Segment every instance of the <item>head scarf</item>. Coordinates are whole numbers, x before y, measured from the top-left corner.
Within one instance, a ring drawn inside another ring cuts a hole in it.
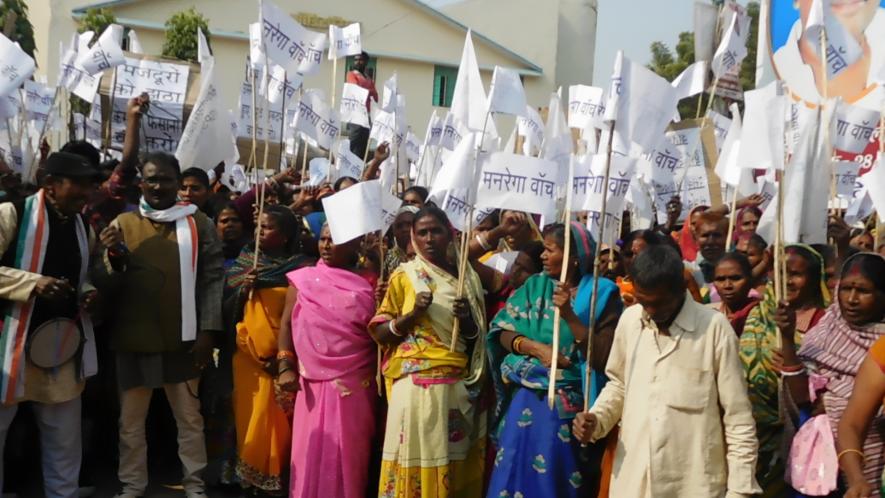
[[[736,243],[742,235],[747,234],[752,234],[753,232],[743,230],[741,226],[742,224],[742,219],[745,213],[750,212],[756,214],[757,218],[761,219],[762,211],[758,207],[754,206],[746,206],[738,211],[735,216],[735,224],[733,237],[733,241]]]
[[[574,256],[578,257],[580,274],[582,277],[587,273],[592,273],[592,266],[588,264],[595,256],[595,242],[586,227],[577,221],[572,221],[569,225],[571,237],[574,241],[577,252]]]
[[[874,342],[885,334],[885,323],[871,323],[860,326],[853,325],[844,320],[838,300],[829,307],[820,322],[808,332],[798,353],[801,360],[808,365],[810,369],[827,380],[823,402],[832,427],[837,427],[854,388],[855,379],[860,366]],[[865,472],[866,479],[878,479],[882,471],[882,450],[883,444],[881,432],[873,430],[868,432],[864,445],[864,451],[866,459]],[[884,258],[880,255],[867,252],[856,254],[846,260],[845,264],[858,257]],[[878,426],[883,422],[880,414],[873,422],[872,426]],[[864,275],[868,278],[877,278],[873,275]]]
[[[682,228],[679,234],[678,242],[684,261],[695,261],[696,259],[699,248],[692,232],[691,221],[692,216],[696,211],[708,209],[708,206],[699,205],[691,209],[686,217]]]
[[[300,254],[275,257],[269,257],[263,251],[259,253],[256,281],[253,288],[258,289],[288,286],[287,273],[312,263],[313,259]],[[229,298],[234,295],[237,299],[236,303],[241,303],[245,291],[243,284],[248,273],[253,269],[254,255],[254,244],[248,244],[241,250],[240,254],[226,273],[225,286],[225,293]],[[238,309],[235,318],[239,319],[242,309]]]

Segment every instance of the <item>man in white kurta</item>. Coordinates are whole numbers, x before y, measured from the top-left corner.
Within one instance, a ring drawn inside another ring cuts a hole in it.
[[[738,339],[724,315],[696,303],[684,290],[681,261],[676,251],[669,247],[655,246],[643,252],[635,261],[636,266],[649,256],[645,268],[670,264],[678,278],[641,289],[642,275],[636,275],[637,293],[652,296],[648,301],[651,315],[645,310],[643,300],[627,309],[620,318],[606,371],[610,380],[589,412],[582,414],[575,423],[578,439],[595,441],[605,436],[621,421],[611,485],[610,496],[667,498],[698,497],[747,497],[761,491],[754,478],[758,445],[744,374],[738,355]],[[662,320],[660,309],[670,300],[669,317]]]

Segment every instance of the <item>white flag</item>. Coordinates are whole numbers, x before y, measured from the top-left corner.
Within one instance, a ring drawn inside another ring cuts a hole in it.
[[[105,70],[126,63],[122,50],[116,40],[115,29],[113,24],[108,26],[96,42],[86,51],[78,54],[78,62],[86,71],[89,75],[95,75]]]
[[[483,164],[478,188],[476,204],[478,208],[488,208],[511,209],[542,215],[546,217],[554,218],[556,214],[557,187],[566,181],[567,173],[551,161],[505,152],[496,152]]]
[[[311,89],[306,91],[299,102],[298,111],[294,118],[293,127],[318,143],[321,148],[330,149],[334,139],[339,135],[339,125],[337,114],[324,100],[324,96],[320,90]]]
[[[524,155],[533,155],[535,151],[539,149],[543,140],[545,133],[545,125],[538,112],[532,106],[527,106],[525,116],[517,118],[517,124],[518,134],[524,137],[523,148]]]
[[[349,177],[359,180],[362,176],[364,165],[361,158],[357,156],[350,151],[350,140],[340,140],[338,144],[338,148],[336,152],[336,164],[338,178]]]
[[[784,173],[784,243],[827,243],[828,202],[830,191],[832,166],[831,161],[831,150],[827,146],[825,136],[832,131],[833,106],[824,106],[820,124],[815,120],[809,120],[804,126],[799,143]]]
[[[381,110],[393,113],[396,109],[398,100],[397,75],[395,71],[394,74],[384,83],[382,95],[382,101],[380,106]]]
[[[437,174],[429,196],[440,206],[447,192],[451,190],[468,189],[472,187],[474,175],[472,171],[475,151],[475,135],[468,132],[452,153],[448,156]]]
[[[834,177],[837,189],[836,195],[841,198],[852,199],[854,195],[854,191],[860,167],[859,163],[851,161],[834,161],[833,166]]]
[[[197,29],[198,39],[198,62],[203,62],[206,58],[214,56],[213,55],[209,47],[208,42],[202,29]]]
[[[831,0],[813,0],[805,26],[805,34],[819,58],[824,57],[821,52],[821,36],[825,31],[826,41],[826,55],[828,79],[832,79],[853,64],[863,56],[863,49],[854,37],[842,24],[831,11]]]
[[[730,108],[733,116],[714,171],[724,183],[733,187],[737,187],[741,195],[748,196],[754,193],[756,188],[752,178],[752,170],[745,168],[741,168],[738,159],[740,149],[742,130],[742,123],[739,109],[737,104],[733,103]]]
[[[732,17],[729,27],[722,41],[716,51],[714,55],[711,68],[715,76],[719,78],[727,74],[733,74],[739,71],[740,64],[747,54],[746,43],[748,33],[742,32],[739,20],[739,16],[736,12]]]
[[[129,44],[129,51],[133,53],[139,54],[143,54],[144,50],[139,39],[135,30],[130,29],[128,34]]]
[[[329,161],[326,157],[317,157],[310,160],[308,169],[309,175],[309,180],[305,185],[312,186],[319,186],[330,178],[331,165]]]
[[[421,144],[415,135],[410,131],[406,133],[406,138],[403,144],[404,149],[406,154],[406,158],[411,162],[417,162],[420,154],[421,148]]]
[[[361,41],[360,23],[354,23],[343,28],[333,25],[329,25],[329,38],[330,42],[328,54],[328,60],[334,60],[343,57],[356,55],[362,52]]]
[[[836,122],[835,137],[833,145],[836,149],[853,154],[861,154],[869,146],[870,142],[875,140],[875,130],[879,122],[880,112],[840,102],[836,110]]]
[[[568,166],[569,156],[572,152],[573,148],[571,131],[567,125],[565,115],[562,109],[561,101],[559,93],[552,93],[549,101],[547,121],[544,132],[544,149],[541,156],[546,159],[555,162],[564,172]]]
[[[249,24],[250,51],[249,55],[250,65],[253,70],[262,70],[267,64],[267,58],[262,41],[262,24],[258,22]]]
[[[441,135],[440,145],[448,150],[453,151],[461,141],[463,136],[469,132],[463,124],[450,112],[448,112],[443,122],[442,137]]]
[[[339,113],[343,123],[351,123],[366,128],[370,128],[370,123],[366,103],[369,97],[369,91],[355,84],[349,83],[344,83]]]
[[[220,90],[215,80],[215,59],[211,56],[204,56],[201,65],[201,85],[199,94],[180,138],[175,155],[184,168],[197,167],[207,171],[213,169],[221,162],[232,163],[238,159],[239,153],[233,141],[229,119]]]
[[[370,133],[370,139],[378,143],[386,142],[400,146],[403,140],[406,127],[404,113],[391,113],[379,110],[375,116]]]
[[[291,73],[312,74],[318,69],[322,59],[322,52],[326,48],[327,38],[325,33],[319,33],[311,31],[305,28],[289,15],[268,0],[260,0],[260,8],[264,48],[268,57]]]
[[[591,126],[601,129],[605,127],[603,121],[605,110],[604,92],[602,88],[595,87],[584,85],[571,85],[569,89],[568,116],[568,127],[575,128],[583,130]]]
[[[489,95],[489,111],[495,113],[500,113],[521,116],[525,114],[526,100],[524,89],[518,73],[511,69],[495,66],[494,72],[492,77]]]
[[[784,140],[786,103],[780,81],[776,80],[762,88],[745,92],[745,109],[744,122],[748,123],[747,127],[743,128],[738,163],[743,168],[784,170]]]
[[[706,61],[701,60],[694,63],[689,66],[678,76],[671,83],[676,90],[678,99],[684,99],[698,94],[704,92],[708,69]]]
[[[443,130],[443,120],[437,115],[437,111],[434,109],[428,123],[427,130],[425,137],[425,146],[439,146]]]
[[[395,217],[395,213],[402,201],[383,190],[380,181],[373,180],[358,183],[333,195],[327,197],[322,200],[324,209],[333,241],[338,246],[363,235],[385,229],[388,220]]]
[[[35,61],[22,50],[17,44],[0,34],[0,66],[0,96],[5,96],[21,86],[24,81],[29,78],[34,71],[35,67]]]
[[[676,91],[668,81],[642,66],[632,62],[619,51],[617,55],[609,93],[609,101],[606,106],[605,121],[616,121],[616,130],[623,138],[645,147],[654,146],[675,113],[678,100]]]
[[[488,108],[488,102],[481,78],[472,40],[472,33],[468,29],[454,88],[450,113],[465,127],[470,130],[476,132],[486,131],[485,140],[497,138],[497,133],[493,120],[489,119],[486,124],[486,112]]]

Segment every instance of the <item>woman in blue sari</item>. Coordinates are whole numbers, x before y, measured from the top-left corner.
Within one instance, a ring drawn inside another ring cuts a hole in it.
[[[583,375],[593,279],[588,273],[596,245],[583,225],[573,222],[567,227],[561,224],[550,225],[543,232],[544,252],[542,256],[544,271],[529,278],[508,300],[505,308],[499,312],[491,323],[488,344],[498,400],[496,415],[500,417],[495,433],[497,450],[487,498],[549,496],[573,498],[595,492],[596,479],[588,473],[587,465],[579,461],[580,445],[571,436],[571,421],[583,407]],[[597,326],[591,341],[592,390],[598,391],[604,384],[604,370],[621,306],[616,284],[601,278],[598,285]],[[553,320],[555,307],[560,308],[561,318],[558,369],[554,410],[549,410],[546,397],[552,352]],[[563,261],[566,233],[569,233],[570,259]],[[558,280],[563,264],[568,266],[566,283],[560,284]]]

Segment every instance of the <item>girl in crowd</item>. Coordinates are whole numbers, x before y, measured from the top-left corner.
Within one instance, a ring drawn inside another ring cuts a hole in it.
[[[579,446],[571,436],[571,421],[583,405],[581,353],[586,348],[593,277],[588,272],[594,252],[594,242],[585,228],[575,221],[568,228],[561,224],[549,225],[544,232],[543,273],[533,275],[508,300],[506,306],[493,320],[488,338],[488,345],[498,397],[497,415],[501,418],[497,430],[497,453],[487,497],[492,498],[503,496],[544,496],[577,497],[589,480],[579,465]],[[598,284],[597,331],[593,338],[593,377],[602,375],[621,307],[616,284],[602,278]],[[559,366],[563,375],[558,379],[554,411],[548,408],[546,396],[552,356],[553,319],[555,306],[561,310]],[[564,264],[567,269],[566,284],[557,283]],[[563,260],[566,240],[571,246],[569,260]],[[594,378],[593,385],[601,387],[605,380]]]
[[[366,490],[378,399],[375,377],[376,366],[375,343],[365,328],[375,309],[372,284],[358,272],[360,237],[338,246],[333,243],[328,225],[322,227],[319,244],[320,261],[313,267],[303,268],[287,274],[289,285],[281,321],[279,340],[279,385],[286,391],[300,391],[295,402],[292,444],[290,495],[302,498],[361,498]]]
[[[786,456],[782,450],[784,441],[792,440],[792,423],[786,427],[779,413],[780,406],[779,379],[780,374],[778,350],[782,351],[784,359],[795,356],[795,346],[801,343],[804,334],[818,323],[824,314],[829,297],[823,278],[823,261],[820,255],[807,246],[791,245],[786,247],[786,295],[780,304],[776,302],[773,284],[769,286],[763,299],[749,314],[740,337],[740,355],[748,381],[749,393],[760,446],[757,464],[757,480],[765,492],[763,496],[781,496],[785,491],[784,475]],[[792,313],[797,317],[790,334],[778,327],[779,315],[787,312]]]
[[[391,242],[385,256],[384,269],[384,275],[387,276],[393,273],[399,265],[408,260],[408,252],[411,236],[411,229],[415,214],[420,209],[412,205],[403,205],[398,211],[391,228]]]
[[[695,261],[699,250],[695,234],[700,215],[710,207],[700,205],[691,209],[686,217],[686,221],[678,233],[674,233],[674,237],[677,241],[684,261]]]
[[[233,358],[233,401],[237,440],[237,457],[236,474],[243,487],[255,491],[284,496],[286,492],[283,484],[288,465],[291,440],[291,400],[286,411],[275,394],[274,379],[277,370],[278,332],[287,289],[286,274],[309,263],[309,259],[296,253],[299,231],[298,223],[294,215],[287,207],[273,205],[266,207],[259,221],[258,247],[259,251],[258,266],[254,269],[254,248],[250,245],[245,247],[227,275],[227,285],[230,290],[228,304],[240,312],[236,327],[236,340],[237,350]]]
[[[845,475],[849,488],[844,496],[852,498],[879,496],[882,483],[885,418],[881,411],[885,390],[885,338],[885,257],[872,253],[859,253],[849,258],[843,265],[837,292],[837,299],[817,326],[807,333],[802,347],[799,351],[799,359],[807,365],[810,372],[822,376],[827,382],[820,399],[833,429],[838,429],[837,447],[839,464]],[[797,403],[808,403],[808,389],[801,390],[798,382],[789,386]],[[785,368],[790,364],[785,356]]]
[[[745,256],[748,260],[752,269],[751,295],[761,298],[764,294],[768,283],[768,275],[771,265],[771,254],[767,249],[767,243],[762,237],[755,233],[751,234],[745,233],[738,237],[736,244],[735,250]]]
[[[752,271],[748,259],[740,253],[733,252],[725,254],[715,266],[713,283],[720,298],[720,302],[710,304],[716,309],[726,315],[738,337],[742,334],[746,320],[752,310],[757,306],[759,299],[750,295],[752,279],[751,275]]]
[[[874,245],[874,239],[871,233],[864,229],[855,229],[851,231],[849,244],[851,247],[860,251],[865,251],[869,252],[873,251]]]
[[[478,277],[469,264],[462,278],[463,298],[457,298],[459,279],[452,229],[444,212],[433,206],[428,206],[416,213],[412,231],[412,242],[416,252],[414,259],[401,265],[391,276],[386,294],[369,326],[376,341],[386,348],[383,370],[389,403],[382,458],[379,494],[380,498],[431,497],[479,497],[482,491],[486,432],[486,409],[479,402],[485,363],[485,317],[482,288]],[[455,319],[461,324],[458,339],[451,352]]]
[[[419,209],[424,207],[429,196],[429,192],[425,187],[419,186],[411,186],[404,191],[402,197],[404,206],[412,206]]]

